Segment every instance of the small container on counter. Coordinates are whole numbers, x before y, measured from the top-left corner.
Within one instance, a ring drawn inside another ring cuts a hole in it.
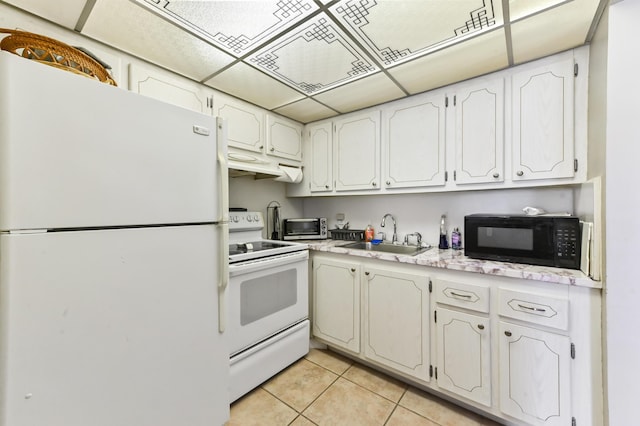
[[[364,233],[365,241],[366,242],[371,242],[374,238],[375,232],[373,227],[369,224],[366,228]]]
[[[451,235],[451,248],[455,250],[459,250],[462,249],[462,239],[461,234],[459,230],[459,228],[454,228]]]

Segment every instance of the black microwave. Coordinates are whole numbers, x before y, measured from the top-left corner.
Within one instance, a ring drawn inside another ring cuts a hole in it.
[[[474,214],[465,216],[465,233],[464,237],[465,255],[472,258],[576,269],[580,269],[581,257],[581,231],[579,218],[572,216],[547,216]]]
[[[283,219],[283,240],[296,240],[319,239],[327,239],[328,235],[327,220],[326,218],[298,218],[294,219]]]

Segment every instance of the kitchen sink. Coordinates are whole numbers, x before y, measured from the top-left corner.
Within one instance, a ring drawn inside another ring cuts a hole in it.
[[[355,242],[340,246],[344,248],[365,250],[370,251],[383,252],[397,254],[408,255],[413,256],[424,252],[430,249],[432,247],[422,247],[407,245],[398,245],[385,243],[381,243],[376,245],[363,242]]]

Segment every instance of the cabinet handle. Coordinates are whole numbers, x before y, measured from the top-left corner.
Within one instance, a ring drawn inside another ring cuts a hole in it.
[[[483,324],[479,324],[477,325],[478,329],[483,330],[484,330],[485,326]]]
[[[258,149],[263,150],[264,146],[262,145],[258,147],[260,148]]]
[[[451,290],[450,294],[455,297],[458,297],[470,299],[472,297],[471,295],[467,295],[456,293],[452,291]]]
[[[349,269],[352,270],[350,271],[355,273],[356,269],[354,268]]]
[[[507,337],[511,337],[512,335],[513,334],[509,331],[505,331],[504,333]]]
[[[494,173],[493,176],[493,178],[497,178],[495,179],[499,178],[500,174],[499,176],[499,173]]]
[[[522,170],[518,170],[516,174],[520,177],[523,176],[524,172]]]
[[[376,182],[372,182],[372,186],[375,187],[377,186],[377,183]]]
[[[325,185],[325,188],[328,189],[329,189],[329,185]]]
[[[275,150],[274,146],[273,148],[272,146],[270,149],[271,152],[274,152]]]
[[[365,274],[367,276],[371,275],[370,274],[370,272],[366,271]]]
[[[386,185],[389,186],[391,185],[391,182],[390,181],[386,181]]]
[[[542,312],[546,312],[546,310],[542,308],[540,308],[532,307],[520,304],[518,304],[518,308],[519,307],[522,309],[524,309],[532,311]]]

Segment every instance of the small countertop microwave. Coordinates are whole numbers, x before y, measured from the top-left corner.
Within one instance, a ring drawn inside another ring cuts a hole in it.
[[[327,218],[289,218],[283,220],[283,240],[301,240],[324,239],[328,238]]]
[[[560,216],[500,215],[474,214],[465,216],[465,232],[464,239],[465,255],[472,258],[576,269],[580,269],[581,263],[581,227],[579,218],[572,216]]]

